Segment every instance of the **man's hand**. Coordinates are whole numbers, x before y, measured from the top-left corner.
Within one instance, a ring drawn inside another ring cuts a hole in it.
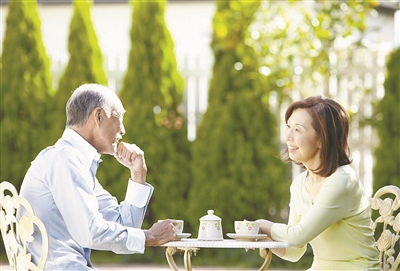
[[[145,236],[146,236],[146,240],[145,245],[148,246],[158,246],[171,241],[174,241],[176,237],[175,227],[176,223],[176,221],[167,219],[154,224],[153,225],[149,230],[144,230]]]
[[[143,184],[146,182],[147,168],[144,157],[144,153],[139,147],[134,144],[129,144],[122,141],[118,146],[118,148],[115,154],[116,159],[123,165],[129,168],[131,172],[131,179],[136,182]]]

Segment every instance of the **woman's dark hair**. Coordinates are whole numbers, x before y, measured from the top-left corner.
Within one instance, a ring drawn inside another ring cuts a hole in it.
[[[341,105],[332,99],[324,98],[320,96],[313,96],[301,101],[297,101],[290,104],[285,113],[285,121],[287,122],[293,112],[297,109],[305,109],[310,115],[312,119],[312,125],[316,132],[321,142],[321,165],[316,169],[312,171],[321,176],[326,177],[334,173],[339,166],[350,164],[351,162],[349,157],[350,153],[350,149],[347,142],[349,130],[349,117],[347,113]],[[292,161],[289,157],[287,147],[282,154],[282,159],[287,162]],[[303,167],[305,166],[301,163],[296,163]]]

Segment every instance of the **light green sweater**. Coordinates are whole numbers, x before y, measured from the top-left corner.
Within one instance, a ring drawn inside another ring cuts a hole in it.
[[[286,249],[286,255],[282,258],[294,262],[299,260],[305,252],[307,243],[311,245],[314,255],[314,260],[310,270],[380,270],[378,251],[375,247],[375,242],[371,225],[371,213],[368,199],[354,171],[350,166],[346,165],[338,168],[335,173],[325,179],[313,205],[305,186],[307,170],[295,178],[290,189],[291,196],[290,203],[290,211],[288,225],[276,223],[271,227],[271,236],[274,240],[287,242],[293,244],[292,248]]]

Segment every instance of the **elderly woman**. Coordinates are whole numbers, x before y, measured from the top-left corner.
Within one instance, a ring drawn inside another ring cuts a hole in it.
[[[320,97],[310,97],[304,100],[292,103],[288,108],[285,115],[285,119],[287,126],[285,137],[287,147],[283,158],[287,161],[292,161],[306,169],[293,180],[290,190],[290,211],[288,224],[274,223],[267,220],[259,219],[261,233],[268,234],[273,240],[291,243],[294,247],[285,249],[276,249],[271,251],[283,259],[294,262],[299,260],[305,252],[309,242],[315,256],[310,270],[381,270],[371,224],[369,201],[355,172],[350,165],[349,148],[347,141],[349,129],[349,118],[342,106],[333,100]]]

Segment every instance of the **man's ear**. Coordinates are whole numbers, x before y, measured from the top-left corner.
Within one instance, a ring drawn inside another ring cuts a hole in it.
[[[100,123],[102,120],[102,110],[99,106],[98,108],[95,108],[92,113],[92,115],[96,124],[100,124]]]

